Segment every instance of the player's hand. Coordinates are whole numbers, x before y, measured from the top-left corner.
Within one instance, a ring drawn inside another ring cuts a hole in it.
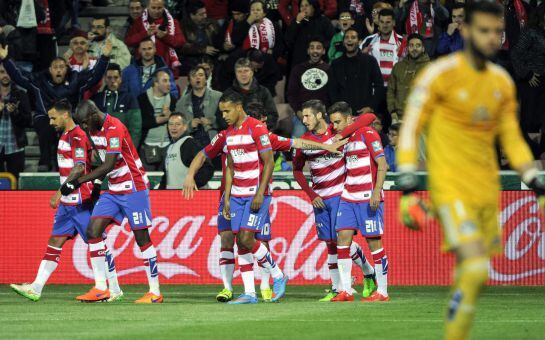
[[[62,185],[60,189],[60,193],[64,196],[71,194],[74,190],[78,189],[81,185],[82,184],[78,183],[77,179],[73,179],[75,180],[67,181]]]
[[[426,221],[430,215],[430,207],[428,201],[420,197],[415,193],[411,193],[402,196],[400,200],[400,217],[402,224],[410,229],[415,230],[420,230],[426,225]]]
[[[230,209],[230,200],[224,197],[224,205],[222,213],[224,218],[227,220],[231,220]]]
[[[381,196],[381,192],[379,191],[374,190],[371,197],[370,202],[370,206],[372,210],[372,211],[376,211],[379,207],[381,202],[382,197]]]
[[[183,185],[182,191],[183,191],[184,198],[187,200],[192,199],[194,195],[194,191],[198,191],[198,189],[195,182],[194,178],[195,177],[187,175],[185,179]]]
[[[54,195],[50,198],[50,207],[54,209],[56,209],[58,206],[60,201],[61,195],[60,191],[56,191]]]
[[[343,151],[339,149],[348,143],[348,138],[334,142],[333,144],[327,145],[323,145],[325,146],[325,150],[329,152],[334,154],[338,154],[342,155],[343,153]]]
[[[8,55],[8,45],[7,45],[4,47],[3,48],[0,44],[0,60],[6,59]]]
[[[325,203],[324,203],[322,198],[319,196],[318,196],[312,200],[312,204],[314,208],[321,209],[325,209],[326,207]]]
[[[106,40],[102,48],[102,55],[109,57],[112,51],[112,43],[110,39],[106,39]]]
[[[255,212],[259,211],[264,200],[264,195],[259,193],[257,193],[254,197],[251,204],[251,209],[254,213]]]

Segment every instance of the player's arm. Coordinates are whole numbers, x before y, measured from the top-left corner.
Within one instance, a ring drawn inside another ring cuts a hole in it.
[[[323,150],[327,151],[331,153],[339,154],[343,153],[339,149],[346,144],[349,140],[341,140],[332,144],[325,144],[305,139],[295,138],[293,142],[292,148],[296,149],[315,150]]]
[[[306,161],[304,154],[299,150],[295,150],[293,161],[293,175],[296,181],[304,192],[306,193],[315,208],[325,208],[325,205],[321,197],[310,187],[306,178],[303,171]]]
[[[78,188],[84,183],[105,177],[108,173],[112,171],[115,165],[117,158],[117,153],[107,153],[104,162],[90,173],[74,179],[70,181],[67,180],[61,187],[61,193],[64,195],[70,194],[73,191]]]
[[[516,116],[517,110],[517,103],[515,95],[515,88],[511,79],[509,79],[509,84],[506,90],[507,93],[502,106],[504,110],[500,117],[499,128],[499,135],[500,143],[509,161],[511,167],[519,173],[524,183],[534,191],[538,197],[540,205],[545,206],[545,182],[542,178],[538,177],[538,167],[527,144],[522,136]]]
[[[185,199],[189,199],[193,198],[193,194],[194,190],[198,190],[195,180],[195,176],[197,172],[204,164],[207,158],[203,150],[201,150],[195,157],[192,161],[188,170],[182,189]]]
[[[251,206],[252,211],[258,211],[263,203],[264,198],[264,194],[268,187],[270,181],[272,177],[272,173],[274,168],[274,158],[272,150],[270,148],[266,150],[262,150],[259,155],[263,163],[263,169],[260,182],[259,187],[252,201]]]
[[[227,157],[227,164],[225,174],[225,185],[223,198],[224,202],[223,215],[226,219],[230,220],[230,199],[233,179],[234,173],[234,167],[232,157],[228,152]]]
[[[366,129],[364,137],[365,143],[369,151],[371,156],[377,164],[377,172],[374,187],[370,201],[370,206],[372,210],[377,210],[379,207],[382,200],[382,191],[384,183],[386,177],[387,165],[383,147],[381,141],[380,136],[375,130],[371,129]]]
[[[80,177],[85,171],[85,164],[80,162],[77,162],[73,167],[66,179],[65,183],[67,183],[76,179]],[[59,202],[62,195],[61,189],[60,189],[55,192],[55,194],[51,197],[50,202],[50,206],[54,209],[58,207]]]
[[[341,132],[336,135],[336,139],[340,140],[352,135],[354,132],[364,127],[371,125],[376,118],[376,115],[372,113],[366,113],[359,116],[358,116],[354,122],[346,127]]]

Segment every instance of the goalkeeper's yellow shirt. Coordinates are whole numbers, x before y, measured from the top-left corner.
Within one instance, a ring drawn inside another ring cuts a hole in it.
[[[486,204],[497,204],[500,186],[497,155],[495,143],[498,139],[512,167],[516,168],[533,160],[529,149],[522,137],[516,116],[517,110],[516,91],[512,80],[505,70],[489,61],[484,70],[478,71],[471,66],[462,51],[435,61],[420,73],[415,82],[408,100],[400,136],[397,157],[400,170],[416,169],[418,141],[421,133],[427,133],[427,167],[429,174],[429,187],[434,205],[458,200],[477,207]]]

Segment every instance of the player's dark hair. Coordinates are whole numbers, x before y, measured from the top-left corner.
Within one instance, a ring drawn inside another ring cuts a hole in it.
[[[74,114],[74,118],[78,121],[81,122],[86,120],[86,117],[92,114],[100,112],[100,111],[96,105],[92,100],[82,100],[77,106]]]
[[[312,99],[307,101],[303,103],[301,108],[302,110],[306,109],[310,109],[314,115],[317,115],[318,113],[322,113],[323,118],[325,118],[327,114],[326,106],[325,106],[321,100],[316,99]]]
[[[348,116],[352,115],[352,109],[348,103],[343,101],[339,101],[330,106],[328,110],[328,115],[330,116],[335,113],[340,113],[344,116]]]
[[[387,8],[384,9],[380,10],[378,16],[381,17],[385,17],[390,16],[393,20],[395,17],[394,10]]]
[[[233,90],[229,90],[225,91],[220,99],[220,102],[225,102],[223,103],[229,102],[235,104],[243,104],[243,96],[239,93]]]
[[[465,8],[466,13],[465,20],[466,23],[471,23],[475,14],[477,13],[481,13],[493,15],[499,18],[503,18],[504,12],[503,6],[495,2],[488,1],[484,0],[471,1],[467,4]]]
[[[72,112],[72,106],[69,100],[67,99],[60,99],[53,104],[53,108],[58,112],[68,112],[70,115]]]
[[[106,28],[110,26],[110,20],[108,16],[95,16],[91,19],[94,21],[95,20],[104,20],[105,24],[105,26]]]
[[[118,71],[120,75],[121,73],[121,68],[119,64],[113,63],[109,63],[107,67],[107,71]]]
[[[344,36],[346,36],[348,32],[352,31],[356,33],[358,37],[358,41],[360,38],[360,32],[353,26],[352,26],[346,30]]]
[[[417,33],[414,33],[410,34],[407,38],[407,42],[409,42],[413,39],[417,39],[421,41],[422,42],[423,42],[423,38],[422,35],[421,35]]]
[[[244,110],[249,116],[259,120],[263,117],[267,116],[267,114],[266,109],[262,103],[254,101],[251,102],[244,105]]]

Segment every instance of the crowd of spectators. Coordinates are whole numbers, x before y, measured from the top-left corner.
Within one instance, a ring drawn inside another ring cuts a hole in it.
[[[267,126],[281,135],[297,137],[306,131],[301,121],[301,106],[306,100],[319,99],[327,105],[345,100],[357,114],[374,112],[378,118],[374,125],[385,142],[390,170],[395,172],[395,151],[399,127],[403,120],[405,102],[415,75],[432,60],[462,50],[464,43],[459,30],[464,21],[464,0],[191,0],[179,1],[157,0],[126,0],[128,18],[114,27],[108,16],[95,16],[88,27],[82,27],[78,12],[85,6],[109,5],[112,1],[38,0],[0,0],[0,169],[17,175],[25,169],[26,130],[33,129],[37,133],[40,148],[39,171],[55,171],[57,135],[49,125],[47,112],[56,100],[66,98],[75,106],[80,99],[92,99],[102,111],[119,118],[128,128],[147,170],[162,170],[170,145],[175,142],[197,149],[209,143],[226,125],[218,111],[218,101],[224,91],[235,91],[243,94],[245,106],[257,101],[264,106]],[[537,159],[545,156],[545,60],[545,2],[533,0],[499,0],[504,5],[506,27],[502,40],[502,50],[496,61],[511,73],[519,90],[521,127]],[[64,40],[68,43],[65,53],[59,53],[59,43]],[[183,146],[179,153],[187,159],[193,152],[184,152]],[[185,136],[194,139],[187,144]],[[170,123],[178,126],[169,130]]]

